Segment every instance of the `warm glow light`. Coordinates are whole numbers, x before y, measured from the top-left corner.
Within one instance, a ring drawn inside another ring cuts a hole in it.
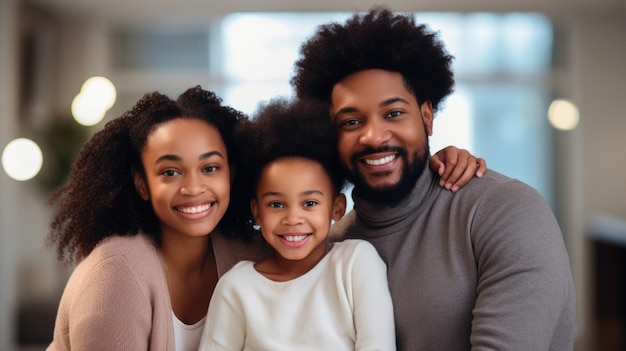
[[[76,95],[72,102],[71,111],[74,118],[78,123],[84,126],[92,126],[98,124],[104,117],[107,110],[106,110],[97,96],[81,93]]]
[[[107,111],[114,105],[116,98],[116,90],[111,81],[104,77],[96,76],[88,79],[83,85],[79,94],[73,100],[71,108],[72,114],[75,120],[80,124],[86,126],[92,126],[100,122],[104,117]]]
[[[550,122],[553,127],[559,130],[572,130],[578,125],[579,119],[579,112],[577,106],[572,102],[567,100],[559,99],[553,101],[550,105],[548,111],[548,118]]]
[[[81,93],[86,93],[97,96],[103,107],[107,110],[111,108],[114,104],[116,100],[116,91],[115,87],[112,82],[108,79],[104,77],[100,76],[94,76],[85,81],[81,89]]]
[[[41,169],[43,161],[42,151],[38,145],[30,139],[18,138],[7,144],[2,153],[2,165],[4,170],[8,176],[15,180],[22,181],[31,179],[37,175]]]

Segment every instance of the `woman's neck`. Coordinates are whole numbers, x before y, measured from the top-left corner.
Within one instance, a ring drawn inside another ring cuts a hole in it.
[[[210,261],[208,256],[213,257],[213,253],[211,241],[209,235],[201,237],[183,237],[179,236],[163,235],[161,242],[161,253],[167,266],[170,271],[174,270],[180,274],[189,274],[198,273],[202,271]],[[216,261],[212,259],[213,263]]]
[[[211,297],[218,280],[217,267],[212,245],[209,235],[202,237],[173,237],[163,236],[162,241],[161,251],[165,266],[165,273],[173,312],[179,320],[188,325],[194,324],[203,318],[206,314]]]

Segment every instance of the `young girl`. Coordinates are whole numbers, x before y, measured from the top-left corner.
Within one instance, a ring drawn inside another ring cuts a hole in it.
[[[110,122],[84,145],[72,169],[70,180],[52,196],[51,201],[58,203],[58,210],[52,220],[48,241],[56,244],[59,258],[79,263],[68,282],[60,303],[52,342],[47,350],[197,350],[210,298],[219,277],[241,259],[259,260],[267,253],[265,248],[252,240],[238,240],[246,231],[234,207],[229,210],[233,163],[238,162],[232,143],[234,127],[245,118],[241,113],[221,105],[221,100],[212,93],[196,87],[186,91],[175,101],[158,93],[146,94],[130,111]]]
[[[221,105],[221,100],[211,92],[195,87],[184,92],[176,101],[156,92],[146,95],[129,111],[109,123],[85,144],[72,168],[70,180],[49,199],[58,209],[52,219],[48,243],[56,246],[59,259],[78,264],[68,282],[60,302],[52,341],[47,350],[197,350],[209,302],[218,278],[240,260],[258,260],[267,256],[269,251],[261,238],[246,234],[245,214],[249,209],[248,199],[243,208],[232,197],[238,193],[230,191],[234,170],[239,158],[233,144],[233,130],[246,117],[231,108]],[[442,159],[451,173],[465,174],[457,182],[467,182],[465,167],[458,173],[460,161],[474,160],[472,156],[449,147]],[[442,166],[443,162],[431,162],[432,167]]]
[[[386,277],[386,266],[370,244],[361,240],[350,240],[331,244],[327,239],[331,223],[342,218],[346,207],[346,197],[341,193],[345,180],[336,148],[337,135],[335,126],[318,116],[327,114],[327,107],[308,101],[298,101],[291,104],[284,100],[275,100],[262,109],[253,122],[240,125],[239,139],[244,151],[244,172],[250,176],[252,215],[264,238],[275,250],[271,256],[256,263],[249,261],[240,262],[218,282],[210,305],[200,350],[301,350],[305,349],[328,350],[395,350],[395,338],[393,310]]]

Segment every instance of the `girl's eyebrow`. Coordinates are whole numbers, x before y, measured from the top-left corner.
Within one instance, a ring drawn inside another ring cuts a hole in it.
[[[167,154],[165,155],[159,156],[155,162],[157,164],[164,161],[182,162],[182,158],[178,155]],[[197,158],[200,160],[204,160],[209,158],[213,156],[217,156],[223,159],[224,159],[224,156],[218,151],[211,151],[202,154]]]
[[[318,190],[308,190],[303,192],[299,195],[303,195],[308,196],[316,194],[320,195],[324,195],[322,191]],[[275,196],[279,196],[283,194],[282,193],[273,191],[268,191],[268,192],[261,194],[261,197]]]

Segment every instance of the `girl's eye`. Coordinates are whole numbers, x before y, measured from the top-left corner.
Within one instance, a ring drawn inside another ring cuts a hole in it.
[[[163,175],[167,177],[172,177],[178,174],[178,172],[174,170],[166,170],[162,172],[162,176]]]
[[[219,168],[218,166],[209,166],[205,167],[203,171],[207,173],[217,172],[215,171],[219,170]]]
[[[309,201],[305,201],[303,205],[305,207],[310,207],[314,206],[318,204],[318,202],[313,200],[307,200]]]
[[[283,204],[277,201],[273,201],[269,203],[268,202],[268,207],[273,208],[282,208],[284,207]]]

